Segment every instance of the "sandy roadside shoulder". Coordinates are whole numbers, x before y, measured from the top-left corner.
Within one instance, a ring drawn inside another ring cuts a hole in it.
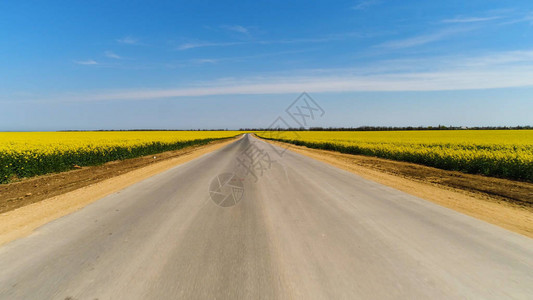
[[[19,238],[28,235],[37,228],[49,222],[78,210],[91,203],[159,173],[160,173],[223,147],[235,141],[235,139],[229,139],[231,140],[219,141],[190,149],[184,149],[183,154],[147,165],[117,176],[111,177],[101,181],[83,186],[68,192],[61,194],[12,210],[0,214],[0,246]]]
[[[474,192],[470,190],[445,185],[442,179],[440,183],[434,179],[440,179],[446,176],[455,176],[454,172],[445,171],[409,163],[399,162],[355,155],[345,154],[332,151],[315,149],[274,141],[264,140],[267,142],[287,147],[292,151],[307,156],[353,173],[362,177],[413,195],[454,210],[529,237],[533,237],[533,207],[516,202],[503,200],[502,197],[480,192]],[[419,168],[427,179],[423,179],[419,176],[415,179],[385,171],[387,169],[380,166],[380,162],[390,164],[394,164],[394,168],[407,168],[412,171]],[[528,197],[533,190],[533,184],[520,183],[523,197]],[[467,175],[471,181],[476,175]],[[428,170],[433,170],[433,174],[427,174]],[[496,186],[499,179],[494,179]],[[372,159],[372,164],[366,161]],[[472,185],[477,185],[473,180]],[[480,182],[484,179],[480,177]]]

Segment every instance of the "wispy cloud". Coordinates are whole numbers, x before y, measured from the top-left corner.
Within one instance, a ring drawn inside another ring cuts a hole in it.
[[[139,43],[139,40],[130,36],[125,36],[127,37],[120,38],[116,40],[118,42],[124,44],[134,45]]]
[[[90,59],[88,60],[82,60],[74,61],[74,63],[81,65],[97,65],[98,63],[97,61]]]
[[[282,44],[314,43],[319,43],[344,40],[351,38],[363,38],[368,37],[373,35],[368,33],[362,34],[358,32],[344,32],[346,33],[333,34],[321,37],[313,38],[293,38],[274,40],[262,40],[248,41],[226,42],[195,42],[185,43],[180,45],[175,49],[180,50],[185,50],[197,48],[208,47],[223,47],[245,45],[255,44],[259,45]]]
[[[216,59],[196,59],[192,60],[193,63],[200,64],[214,64],[218,62],[220,60]]]
[[[210,47],[222,47],[238,45],[246,44],[248,42],[192,42],[190,43],[184,43],[177,47],[177,50],[185,50],[197,48]]]
[[[223,29],[239,33],[244,34],[248,34],[250,33],[248,28],[238,25],[221,25],[223,26],[219,26]]]
[[[462,64],[467,67],[480,67],[493,66],[495,67],[499,65],[509,66],[513,66],[530,65],[533,63],[533,51],[509,51],[506,52],[491,54],[478,57],[470,59],[467,61],[463,61]]]
[[[361,1],[352,7],[351,8],[351,9],[356,10],[364,10],[370,7],[381,3],[381,1],[377,0],[363,0]]]
[[[447,19],[440,21],[443,23],[467,23],[484,22],[499,19],[503,18],[500,16],[493,16],[491,17],[459,17],[451,19]]]
[[[451,29],[446,29],[438,31],[428,34],[416,36],[404,39],[394,40],[383,43],[377,46],[379,47],[397,49],[403,48],[407,48],[424,45],[429,43],[436,42],[455,35],[461,33],[472,30],[471,28],[455,28]]]
[[[311,38],[307,39],[295,39],[273,40],[262,40],[258,41],[238,42],[200,42],[184,43],[177,47],[177,50],[185,50],[197,48],[212,47],[223,47],[243,45],[257,44],[261,45],[276,44],[284,44],[307,43],[312,43],[330,41],[333,39],[331,38]]]
[[[122,57],[111,51],[105,51],[104,54],[106,57],[114,59],[122,59]]]
[[[165,89],[133,90],[127,90],[87,95],[63,97],[64,101],[97,101],[120,100],[141,100],[218,95],[257,94],[274,94],[297,93],[304,91],[320,93],[370,91],[432,91],[455,90],[488,89],[533,86],[533,50],[529,51],[514,51],[488,54],[480,57],[435,57],[431,60],[426,58],[407,62],[397,62],[393,61],[378,63],[374,66],[368,66],[368,69],[380,69],[379,73],[371,73],[355,69],[339,69],[316,72],[301,71],[297,72],[287,72],[285,76],[280,75],[272,76],[266,75],[237,79],[224,79],[199,83],[190,86]]]
[[[299,50],[282,51],[276,52],[259,53],[257,54],[243,56],[239,56],[221,57],[215,58],[195,59],[188,61],[188,63],[199,64],[212,64],[224,62],[241,62],[249,60],[254,60],[262,58],[273,57],[282,55],[286,55],[302,53],[312,51],[312,49],[308,48],[307,49]],[[182,65],[186,65],[183,62]]]
[[[516,16],[506,21],[501,23],[501,25],[508,25],[520,23],[529,23],[529,25],[533,25],[533,12],[529,12],[524,15],[520,16]]]
[[[458,16],[454,18],[446,19],[439,22],[442,23],[454,24],[467,23],[477,23],[493,21],[497,20],[499,21],[498,25],[506,25],[520,23],[529,23],[533,26],[533,12],[529,11],[519,11],[515,9],[499,9],[495,10],[491,10],[480,13],[486,16]]]
[[[345,40],[349,38],[359,38],[366,37],[366,35],[356,32],[346,32],[348,33],[332,34],[323,37],[309,38],[296,38],[288,39],[272,40],[258,41],[257,44],[289,44],[310,43],[321,43],[335,41]]]

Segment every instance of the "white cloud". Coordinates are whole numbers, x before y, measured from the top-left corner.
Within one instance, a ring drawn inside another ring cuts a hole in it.
[[[359,77],[341,77],[273,79],[269,81],[249,82],[236,82],[232,85],[218,86],[216,84],[193,88],[129,91],[103,94],[85,97],[85,100],[140,100],[181,97],[220,95],[251,94],[273,94],[298,93],[303,91],[314,92],[344,92],[367,91],[424,91],[483,89],[528,86],[533,85],[533,71],[529,69],[521,69],[517,68],[502,72],[474,72],[464,71],[406,74],[396,74]]]
[[[445,39],[454,35],[471,30],[472,29],[466,28],[456,28],[454,29],[447,29],[435,32],[425,35],[421,35],[404,39],[394,40],[383,43],[377,46],[381,47],[397,49],[415,47]]]
[[[222,25],[224,26],[219,26],[223,29],[224,29],[235,32],[245,34],[249,34],[249,29],[246,28],[242,26],[238,25]]]
[[[94,60],[90,59],[89,60],[73,61],[77,64],[82,65],[96,65],[99,63]]]
[[[444,23],[467,23],[484,22],[499,19],[503,18],[500,16],[493,16],[491,17],[458,17],[458,18],[442,20],[441,22]]]
[[[104,54],[106,57],[116,59],[122,59],[122,57],[111,51],[105,51]]]
[[[517,66],[531,64],[533,61],[533,51],[509,51],[507,52],[499,53],[482,56],[470,59],[470,60],[463,62],[463,65],[470,67],[477,67],[494,66],[501,65],[508,66],[512,65]]]
[[[364,0],[362,1],[361,1],[352,7],[351,8],[355,10],[364,10],[368,8],[369,7],[379,4],[382,1],[376,0]]]
[[[506,25],[520,23],[528,23],[533,26],[533,12],[529,11],[518,11],[514,9],[499,9],[497,10],[491,10],[484,13],[487,16],[483,17],[473,16],[469,17],[461,16],[454,18],[442,20],[441,23],[455,24],[466,23],[478,23],[491,21],[496,20],[500,21],[497,25]]]
[[[531,51],[513,51],[497,53],[473,57],[438,57],[404,61],[385,61],[370,65],[363,69],[341,69],[301,71],[293,71],[284,76],[279,75],[237,79],[226,79],[200,83],[186,87],[163,89],[137,90],[128,90],[87,95],[80,95],[76,97],[62,97],[67,101],[145,100],[167,98],[221,95],[252,94],[274,94],[297,93],[304,91],[317,93],[322,92],[395,91],[431,91],[487,89],[533,86],[533,50]]]
[[[532,12],[528,12],[527,14],[522,16],[518,16],[512,19],[505,22],[501,23],[501,25],[507,25],[519,23],[529,23],[529,25],[533,25],[533,14]]]
[[[192,43],[186,43],[181,45],[177,47],[177,50],[185,50],[197,48],[210,47],[223,47],[236,45],[245,44],[244,42],[219,42],[221,43],[213,42],[194,42]]]
[[[185,43],[180,45],[175,49],[180,50],[185,50],[197,48],[210,47],[223,47],[243,45],[257,44],[261,45],[278,44],[287,44],[310,43],[319,43],[344,40],[350,38],[359,38],[370,37],[374,35],[369,33],[363,34],[356,32],[344,32],[346,33],[333,34],[322,37],[312,38],[295,38],[291,39],[269,40],[261,40],[242,42],[195,42]]]
[[[192,61],[193,63],[202,64],[213,64],[218,62],[218,59],[196,59]]]
[[[124,38],[117,39],[117,42],[124,44],[128,44],[132,45],[140,43],[139,42],[139,40],[130,36],[126,36],[128,37],[122,37]]]

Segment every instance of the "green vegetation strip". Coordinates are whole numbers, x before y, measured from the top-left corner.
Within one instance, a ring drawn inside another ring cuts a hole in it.
[[[265,139],[283,142],[315,149],[330,150],[348,154],[363,155],[414,163],[446,170],[458,171],[466,173],[518,180],[533,182],[533,164],[515,157],[504,157],[498,158],[483,156],[465,156],[449,155],[444,147],[438,145],[436,151],[432,151],[429,145],[428,150],[423,152],[415,151],[396,151],[393,146],[389,148],[371,147],[367,147],[355,145],[344,145],[340,143],[326,142],[312,142],[299,140],[279,139],[269,138],[260,136]]]
[[[76,149],[59,153],[56,152],[48,154],[38,153],[4,153],[0,152],[0,183],[7,183],[16,178],[23,178],[46,174],[71,170],[78,166],[90,166],[99,165],[111,161],[122,160],[176,150],[191,146],[207,144],[212,141],[222,139],[220,138],[209,138],[205,139],[200,139],[170,143],[154,142],[137,146],[119,146],[105,147],[83,148]]]

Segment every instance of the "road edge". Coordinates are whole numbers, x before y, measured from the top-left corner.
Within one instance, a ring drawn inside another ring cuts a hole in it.
[[[355,155],[345,154],[333,151],[314,149],[282,142],[269,140],[253,136],[268,143],[284,147],[291,151],[328,164],[352,173],[367,179],[401,191],[418,197],[431,202],[517,233],[533,238],[533,215],[531,209],[511,203],[500,201],[497,199],[467,191],[454,188],[445,188],[434,184],[422,182],[387,173],[374,169],[354,164],[347,164],[346,160],[341,158],[348,156],[358,157]],[[323,154],[327,152],[327,156]]]
[[[31,234],[35,229],[52,221],[72,213],[84,207],[109,195],[163,172],[217,150],[235,141],[238,137],[221,142],[203,146],[183,155],[164,160],[147,166],[142,167],[120,175],[92,184],[46,199],[0,214],[0,246]]]

